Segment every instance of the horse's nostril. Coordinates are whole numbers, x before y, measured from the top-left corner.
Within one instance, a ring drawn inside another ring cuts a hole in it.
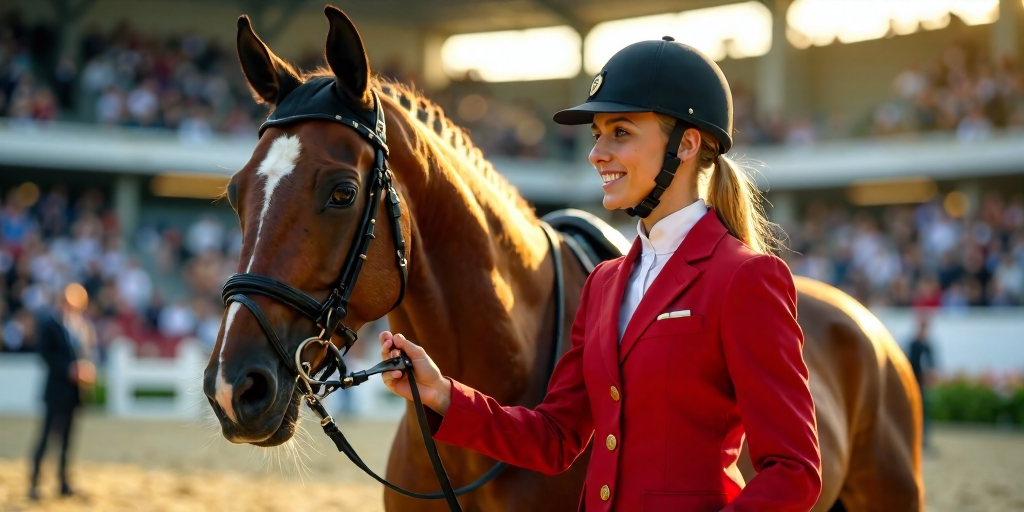
[[[263,368],[255,367],[250,369],[244,375],[237,380],[234,389],[234,404],[238,417],[238,422],[243,423],[259,417],[273,406],[277,389],[273,375]]]
[[[241,386],[241,394],[238,398],[243,402],[254,404],[261,402],[267,398],[268,385],[266,376],[261,373],[253,372],[247,375]]]

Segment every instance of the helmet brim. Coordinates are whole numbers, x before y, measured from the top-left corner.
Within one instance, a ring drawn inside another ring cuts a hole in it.
[[[595,102],[587,102],[572,108],[561,110],[554,114],[553,118],[554,122],[564,125],[574,125],[591,124],[593,121],[593,115],[601,113],[624,113],[647,112],[652,111],[649,107],[627,104],[626,103],[594,101]]]

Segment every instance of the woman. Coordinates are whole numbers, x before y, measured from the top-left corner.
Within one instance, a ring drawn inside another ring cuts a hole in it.
[[[595,144],[589,159],[604,180],[604,206],[639,216],[638,235],[628,256],[599,265],[588,279],[571,334],[571,347],[557,365],[543,403],[536,408],[506,407],[455,380],[444,378],[423,349],[399,334],[381,333],[382,356],[388,359],[403,349],[412,360],[423,403],[442,417],[432,416],[436,439],[549,475],[566,470],[594,437],[595,441],[579,508],[591,511],[808,511],[817,500],[821,484],[815,415],[802,350],[803,336],[796,320],[796,295],[791,273],[783,262],[769,253],[773,240],[751,179],[726,156],[732,144],[732,101],[727,81],[716,64],[700,52],[667,38],[630,45],[615,55],[595,79],[586,103],[557,113],[554,121],[564,124],[592,124]],[[758,477],[746,486],[736,464],[745,436]],[[411,400],[409,384],[399,371],[385,374],[384,383],[395,393]],[[706,201],[697,194],[706,182]]]

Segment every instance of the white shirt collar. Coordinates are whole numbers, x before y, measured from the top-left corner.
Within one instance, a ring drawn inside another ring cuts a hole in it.
[[[649,237],[646,232],[642,220],[638,221],[637,230],[644,254],[654,253],[658,255],[671,254],[675,252],[686,235],[708,210],[703,199],[698,199],[695,202],[659,220],[653,227]]]

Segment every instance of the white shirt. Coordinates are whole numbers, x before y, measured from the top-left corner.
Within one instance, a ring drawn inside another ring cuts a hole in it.
[[[670,258],[678,248],[687,234],[707,211],[706,203],[699,198],[696,202],[669,215],[657,222],[653,227],[648,237],[642,221],[638,221],[637,232],[642,246],[642,250],[634,265],[626,285],[620,308],[619,327],[619,338],[620,342],[630,320],[644,295]]]

